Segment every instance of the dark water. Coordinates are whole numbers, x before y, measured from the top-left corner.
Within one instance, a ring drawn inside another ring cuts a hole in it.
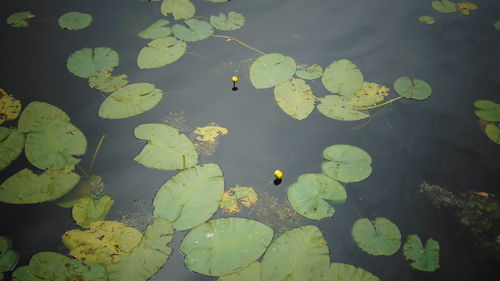
[[[266,192],[285,201],[287,186],[305,172],[321,172],[322,150],[331,144],[351,144],[365,149],[374,159],[373,173],[366,181],[347,185],[348,202],[337,206],[334,217],[319,221],[305,220],[305,223],[318,225],[326,238],[334,261],[349,263],[366,269],[384,280],[499,280],[498,266],[473,249],[460,227],[446,220],[417,192],[419,184],[424,181],[441,185],[452,191],[477,190],[494,193],[498,190],[500,149],[482,133],[471,104],[477,99],[498,99],[500,84],[500,33],[491,26],[500,16],[500,1],[474,1],[481,7],[470,16],[434,13],[429,1],[309,0],[236,0],[226,3],[210,3],[195,0],[197,15],[204,16],[234,10],[245,15],[247,22],[242,30],[217,33],[236,37],[267,53],[276,52],[291,56],[299,63],[318,63],[324,67],[334,60],[348,58],[359,66],[366,80],[390,86],[397,77],[407,75],[426,80],[433,87],[433,96],[426,101],[402,100],[372,112],[373,118],[368,121],[346,122],[330,119],[315,111],[304,121],[296,121],[281,111],[274,101],[271,89],[257,90],[249,83],[248,70],[251,63],[259,54],[225,39],[213,38],[188,44],[188,54],[173,64],[155,70],[139,70],[136,65],[137,53],[148,42],[135,35],[160,17],[159,4],[135,0],[41,1],[26,0],[1,2],[0,86],[21,100],[24,105],[36,100],[54,104],[68,113],[73,123],[86,134],[90,146],[80,166],[88,167],[94,150],[102,133],[107,135],[92,172],[103,176],[106,190],[116,202],[107,218],[113,221],[125,213],[151,211],[151,202],[158,188],[175,173],[149,169],[131,160],[144,146],[133,137],[133,128],[142,123],[159,122],[172,112],[184,112],[187,120],[185,125],[193,128],[214,122],[229,129],[214,154],[203,161],[218,163],[224,172],[226,188],[238,184],[255,186],[258,192]],[[122,120],[101,120],[96,114],[104,97],[87,87],[87,82],[66,71],[66,58],[81,47],[109,47],[120,53],[120,64],[114,73],[127,73],[131,82],[151,82],[166,93],[160,104],[145,114]],[[400,252],[388,257],[375,257],[362,252],[352,241],[350,232],[353,222],[361,216],[372,218],[379,216],[387,217],[398,225],[403,235],[417,233],[424,238],[432,237],[441,243],[441,268],[432,274],[413,270]],[[22,254],[21,264],[25,264],[35,252],[64,250],[59,236],[67,230],[76,228],[69,211],[48,203],[25,206],[0,204],[0,233],[13,238],[14,248]],[[215,280],[186,270],[178,247],[184,232],[175,234],[173,254],[163,269],[150,280],[158,281]],[[91,13],[95,19],[92,25],[84,30],[72,32],[61,30],[57,24],[57,17],[71,10]],[[11,28],[4,21],[12,12],[31,10],[37,17],[28,28]],[[1,173],[1,181],[28,164],[23,156]],[[277,167],[285,172],[285,179],[279,187],[267,185]],[[432,26],[417,22],[417,17],[425,14],[434,15],[438,23]],[[317,80],[311,86],[318,97],[328,93]],[[230,76],[239,75],[238,92],[231,92]]]

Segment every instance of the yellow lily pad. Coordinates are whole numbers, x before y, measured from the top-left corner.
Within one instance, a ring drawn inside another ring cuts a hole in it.
[[[258,200],[257,192],[251,187],[246,187],[238,185],[231,188],[223,194],[223,198],[219,206],[224,209],[224,212],[229,213],[237,213],[241,211],[238,203],[248,207],[255,205]]]
[[[390,89],[382,85],[376,83],[370,82],[364,82],[363,88],[356,93],[347,103],[353,106],[362,107],[374,105],[383,100],[389,93]]]
[[[202,127],[198,127],[194,132],[195,134],[200,135],[195,138],[200,141],[211,142],[215,142],[217,137],[222,136],[220,135],[225,135],[228,133],[228,129],[224,128],[225,127],[213,126],[206,126]]]
[[[10,95],[0,88],[0,124],[1,124],[6,121],[16,119],[19,115],[21,111],[21,105],[20,101],[15,99]]]
[[[457,3],[457,7],[460,12],[464,15],[470,15],[470,11],[475,10],[476,10],[479,8],[478,5],[475,4],[470,2],[460,2],[462,3]]]

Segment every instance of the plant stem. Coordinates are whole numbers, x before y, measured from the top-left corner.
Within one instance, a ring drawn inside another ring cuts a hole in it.
[[[93,166],[96,158],[96,156],[98,152],[99,151],[103,141],[106,136],[104,133],[101,137],[96,149],[93,155],[89,169],[90,174],[92,171]]]
[[[402,96],[398,96],[400,97],[395,98],[381,104],[376,105],[368,107],[364,107],[352,108],[355,110],[366,110],[376,108],[393,102],[401,98],[402,98]]]
[[[211,35],[211,37],[219,38],[223,38],[231,40],[236,42],[250,49],[263,55],[265,55],[265,53],[243,42],[233,37],[224,35]]]

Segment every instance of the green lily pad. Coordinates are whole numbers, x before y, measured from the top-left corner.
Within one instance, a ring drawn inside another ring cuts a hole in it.
[[[195,166],[198,161],[198,155],[194,146],[190,139],[183,134],[180,134],[176,128],[163,124],[142,124],[135,128],[134,133],[136,138],[147,141],[146,145],[139,155],[135,156],[134,160],[148,167],[167,170],[176,170],[188,168]]]
[[[477,108],[474,112],[478,117],[484,120],[492,122],[500,122],[500,104],[498,104],[492,101],[486,100],[478,100],[474,102],[474,106]]]
[[[305,81],[301,79],[295,79],[286,81],[277,85],[274,90],[274,96],[276,101],[280,107],[285,113],[294,118],[298,120],[302,120],[308,117],[310,113],[314,110],[315,98],[313,94],[309,85],[307,85]]]
[[[78,183],[71,191],[55,201],[53,202],[60,207],[65,208],[72,208],[78,200],[83,198],[90,197],[98,197],[102,194],[104,190],[104,186],[101,177],[97,175],[90,175],[89,177],[85,177],[81,179]]]
[[[158,218],[162,218],[172,222],[174,228],[178,231],[190,229],[208,220],[217,210],[224,192],[224,180],[222,172],[216,164],[205,164],[184,170],[175,175],[162,186],[157,193],[153,202],[154,210],[153,215]]]
[[[0,257],[0,273],[4,272],[11,271],[17,263],[17,262],[19,258],[19,254],[15,251],[11,249],[9,249],[3,253]]]
[[[371,174],[372,170],[371,166],[372,160],[369,154],[360,148],[349,145],[333,145],[326,148],[323,152],[323,157],[328,161],[323,163],[322,168],[323,172],[328,176],[336,180],[347,183],[352,182],[358,182],[364,180]]]
[[[500,144],[500,124],[488,124],[485,129],[485,132],[486,134],[490,139],[491,140],[497,144]]]
[[[11,14],[7,19],[7,24],[11,25],[13,27],[27,27],[29,24],[28,19],[34,18],[35,16],[29,11],[25,11],[23,12],[19,12]]]
[[[78,30],[83,29],[89,26],[93,20],[91,15],[86,13],[74,12],[68,12],[63,15],[58,19],[58,23],[61,28],[71,30]]]
[[[320,103],[317,106],[318,111],[324,115],[330,118],[338,120],[349,121],[355,121],[370,117],[369,111],[364,111],[354,110],[355,107],[349,104],[348,105],[349,99],[342,96],[336,95],[329,95],[319,98]]]
[[[216,280],[218,281],[250,281],[248,280],[255,281],[261,281],[261,264],[258,262],[254,262],[249,266],[241,270],[228,275],[222,276],[221,277]]]
[[[316,226],[308,225],[292,229],[286,232],[274,240],[267,250],[261,263],[261,276],[263,281],[296,281],[313,280],[314,272],[329,266],[330,261],[329,250],[326,242],[320,230]]]
[[[72,209],[72,216],[76,223],[83,228],[88,228],[91,222],[101,221],[104,220],[107,214],[111,208],[114,203],[114,201],[110,196],[106,195],[98,199],[94,199],[90,197],[83,198],[78,200],[74,205]]]
[[[441,0],[443,1],[432,1],[432,7],[437,11],[443,13],[452,13],[457,11],[457,8],[455,3],[451,1],[445,0]]]
[[[142,69],[148,69],[161,67],[174,62],[184,55],[187,47],[186,42],[177,39],[173,37],[167,37],[152,41],[145,47],[141,50],[138,56],[137,61],[138,67]]]
[[[65,122],[69,122],[70,118],[64,111],[57,107],[47,103],[34,101],[30,103],[24,110],[21,115],[18,121],[18,128],[21,132],[26,133],[30,132],[36,122],[41,119],[54,119],[59,120]]]
[[[408,236],[407,241],[403,246],[403,250],[406,260],[412,260],[411,266],[418,270],[431,272],[437,270],[439,267],[439,244],[436,240],[430,239],[427,240],[425,247],[423,245],[421,240],[418,235],[414,234]]]
[[[139,33],[138,36],[145,39],[158,39],[167,37],[171,35],[172,31],[170,27],[165,26],[169,24],[169,21],[164,19],[160,19],[155,22],[147,28]]]
[[[23,134],[16,129],[11,129],[3,127],[0,127],[0,171],[6,168],[13,161],[20,155],[23,150],[24,146],[25,138],[24,134]]]
[[[172,31],[175,37],[179,39],[184,41],[191,42],[203,40],[211,36],[214,32],[213,28],[207,21],[196,19],[189,19],[184,21],[187,26],[183,25],[177,24],[172,27]]]
[[[99,264],[89,266],[77,260],[72,259],[60,254],[52,252],[41,252],[33,255],[28,265],[20,267],[18,267],[14,272],[12,276],[14,281],[46,281],[63,280],[67,281],[72,280],[90,281],[103,280],[107,280],[105,268]]]
[[[145,83],[135,83],[126,86],[114,92],[106,98],[100,107],[98,115],[102,118],[113,119],[122,119],[134,116],[148,111],[159,103],[163,95],[162,90],[156,89],[153,84]]]
[[[433,24],[435,23],[435,19],[433,17],[429,16],[421,16],[417,19],[421,22],[428,24]]]
[[[128,84],[127,75],[123,74],[116,76],[112,76],[111,72],[107,70],[102,70],[104,71],[100,71],[99,75],[90,77],[88,83],[89,87],[100,91],[105,93],[109,93],[117,90],[122,88]]]
[[[172,14],[175,20],[184,19],[188,19],[194,16],[196,9],[194,5],[188,0],[164,0],[161,5],[161,11],[163,15],[167,16],[168,14]]]
[[[300,214],[305,217],[311,219],[319,220],[323,218],[333,216],[335,210],[327,201],[337,204],[346,202],[347,197],[346,192],[343,186],[338,182],[326,176],[319,174],[304,174],[299,176],[296,182],[289,186],[287,191],[288,199],[293,208]]]
[[[322,82],[326,89],[332,93],[337,93],[341,95],[346,97],[350,97],[354,95],[357,91],[361,90],[363,86],[363,76],[361,72],[357,66],[349,60],[345,59],[335,61],[332,63],[324,70],[322,78]]]
[[[221,218],[209,221],[195,228],[188,233],[183,240],[180,247],[182,251],[186,255],[185,260],[186,267],[193,271],[210,276],[219,276],[229,274],[241,270],[255,261],[265,252],[273,237],[274,231],[269,227],[256,221],[242,218]]]
[[[241,14],[236,12],[230,11],[226,16],[224,13],[220,12],[218,16],[212,15],[209,20],[211,25],[216,29],[228,31],[241,29],[245,23],[245,17]]]
[[[62,174],[58,172],[47,171],[41,175],[37,175],[27,168],[18,172],[7,179],[0,185],[0,202],[3,202],[13,204],[30,204],[43,202],[56,199],[67,193],[76,185],[80,178],[76,173],[70,173]]]
[[[324,268],[318,272],[314,272],[317,274],[313,280],[316,281],[380,281],[380,279],[364,269],[347,264],[341,263],[332,263],[326,268]]]
[[[321,77],[323,73],[323,69],[320,65],[316,64],[314,64],[310,66],[306,65],[297,65],[296,71],[295,73],[299,78],[311,80],[320,78]]]
[[[67,64],[67,69],[73,74],[79,77],[84,78],[88,78],[92,76],[98,76],[100,71],[105,70],[112,71],[119,63],[119,56],[117,52],[109,48],[105,47],[99,47],[94,49],[90,48],[84,48],[76,51],[68,57]]]
[[[493,25],[496,30],[500,30],[500,20],[496,20],[498,21],[495,21]]]
[[[423,80],[410,78],[411,77],[401,77],[396,79],[393,86],[396,92],[402,96],[406,98],[410,98],[420,100],[426,99],[431,95],[432,91],[431,86]]]
[[[7,250],[11,248],[12,242],[8,237],[4,236],[0,236],[0,256],[4,254]]]
[[[72,124],[68,122],[55,119],[40,118],[37,122],[35,122],[26,137],[25,146],[25,153],[27,158],[32,165],[40,169],[45,169],[60,170],[67,169],[72,170],[74,165],[78,163],[80,159],[73,157],[85,154],[87,145],[87,141],[83,133],[76,127]]]
[[[255,88],[260,89],[272,87],[291,78],[295,72],[296,68],[296,64],[293,58],[284,56],[281,54],[275,53],[267,54],[260,57],[253,62],[250,68],[250,79]]]
[[[372,255],[382,255],[389,256],[397,252],[401,245],[401,234],[397,226],[389,220],[378,216],[375,220],[374,224],[367,218],[358,219],[354,224],[352,230],[352,236],[357,245],[364,251]]]

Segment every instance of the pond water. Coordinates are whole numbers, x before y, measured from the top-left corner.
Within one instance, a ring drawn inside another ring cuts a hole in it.
[[[87,151],[78,166],[88,170],[101,136],[105,135],[91,172],[102,177],[106,192],[116,201],[105,219],[122,221],[143,231],[152,220],[153,199],[159,188],[178,172],[148,168],[132,160],[145,145],[134,137],[134,128],[143,123],[162,123],[172,125],[188,135],[196,128],[213,124],[229,129],[228,135],[219,136],[217,145],[203,147],[198,163],[217,163],[223,172],[225,189],[238,185],[253,187],[262,201],[236,215],[228,215],[219,209],[213,217],[245,217],[263,222],[282,232],[300,225],[317,225],[329,246],[331,261],[351,264],[371,272],[382,280],[496,280],[500,278],[499,253],[492,249],[478,247],[467,226],[461,223],[453,208],[438,208],[419,191],[423,182],[439,186],[459,196],[468,192],[486,192],[495,204],[500,180],[500,148],[484,134],[474,110],[473,101],[484,99],[499,102],[500,74],[500,32],[492,26],[500,17],[500,3],[496,1],[474,1],[480,8],[467,17],[459,12],[447,14],[432,10],[431,1],[307,0],[236,0],[220,3],[193,0],[197,16],[206,17],[222,12],[237,11],[245,16],[246,22],[242,29],[234,31],[217,31],[213,34],[232,36],[265,53],[278,53],[291,57],[299,64],[318,64],[325,68],[335,60],[348,59],[359,67],[365,80],[393,88],[393,81],[404,75],[424,80],[432,86],[432,96],[424,100],[402,99],[370,111],[371,118],[357,121],[342,121],[329,118],[315,110],[304,120],[299,121],[290,117],[276,104],[272,88],[256,90],[249,78],[250,65],[262,55],[233,41],[214,37],[188,44],[186,54],[177,61],[160,68],[138,69],[136,61],[138,53],[150,41],[137,37],[138,33],[163,16],[160,11],[160,3],[136,0],[40,1],[26,0],[1,3],[1,88],[21,101],[23,107],[34,101],[42,101],[59,107],[69,115],[72,123],[84,133],[88,141]],[[333,144],[346,144],[360,147],[371,156],[373,173],[363,181],[345,184],[348,200],[343,204],[334,204],[335,215],[319,220],[311,220],[295,214],[287,202],[287,188],[304,173],[322,173],[323,149]],[[162,100],[148,112],[125,119],[115,120],[99,118],[98,110],[106,95],[88,87],[87,81],[71,74],[66,67],[67,56],[84,47],[108,47],[119,53],[120,61],[113,74],[127,74],[131,83],[151,83],[164,92]],[[27,264],[31,256],[44,250],[68,254],[61,240],[62,233],[79,227],[72,221],[70,209],[63,209],[50,202],[22,205],[0,203],[0,234],[12,238],[14,250],[20,253],[19,266]],[[352,239],[351,228],[360,217],[389,219],[400,228],[403,244],[408,234],[417,234],[424,239],[433,238],[440,243],[440,268],[434,272],[424,272],[413,269],[401,250],[391,256],[373,256],[361,250]],[[170,244],[174,251],[163,268],[149,280],[158,281],[189,281],[218,279],[192,272],[184,266],[184,256],[178,247],[188,231],[176,231]],[[62,30],[56,20],[69,10],[90,13],[94,20],[89,27],[76,31]],[[30,10],[35,16],[26,28],[13,28],[4,22],[11,13]],[[0,176],[2,181],[31,164],[22,153]],[[319,79],[307,81],[316,97],[330,94]],[[276,168],[284,172],[282,183],[276,186],[271,183]],[[421,15],[432,15],[437,22],[431,26],[417,20]],[[231,76],[239,76],[238,91],[232,91]],[[16,127],[16,120],[2,124],[7,127]],[[499,229],[497,216],[492,227]]]

